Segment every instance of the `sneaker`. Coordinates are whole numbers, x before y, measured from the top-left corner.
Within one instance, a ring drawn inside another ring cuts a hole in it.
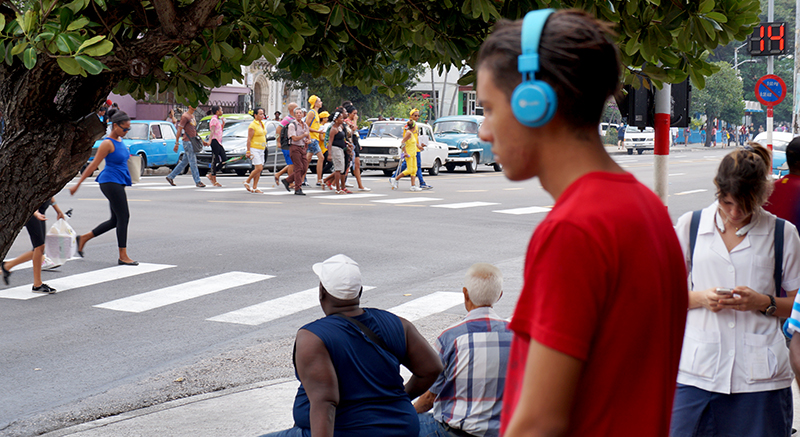
[[[12,273],[5,268],[5,264],[4,262],[0,262],[0,267],[2,270],[2,277],[5,284],[5,285],[9,285],[9,278],[11,274]]]
[[[422,191],[422,189],[420,187],[416,186],[412,186],[410,189],[410,191]]]
[[[433,189],[433,187],[429,185],[423,185],[422,184],[421,189],[425,190],[429,190]]]
[[[302,186],[306,187],[310,185],[306,182],[304,182],[303,181]]]
[[[42,266],[42,270],[48,270],[55,269],[61,266],[61,264],[56,263],[48,257],[46,255],[43,257]]]
[[[363,188],[359,188],[359,191],[373,191],[370,188],[366,187],[361,187]]]
[[[201,182],[198,182],[196,185],[196,187],[200,188],[204,188],[207,186]]]
[[[57,290],[51,287],[44,283],[43,283],[38,287],[33,286],[32,288],[32,292],[41,293],[51,294],[56,293]]]
[[[354,187],[354,185],[350,182],[346,182],[345,185],[345,187]]]
[[[392,190],[396,190],[398,187],[398,182],[397,180],[393,178],[389,178],[389,181],[392,187]]]
[[[172,186],[176,186],[176,184],[175,184],[173,179],[168,176],[167,175],[166,179],[168,183]]]

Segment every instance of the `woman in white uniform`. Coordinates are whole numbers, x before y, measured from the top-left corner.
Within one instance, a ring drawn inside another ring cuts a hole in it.
[[[776,287],[774,272],[776,217],[762,209],[772,189],[770,151],[752,142],[752,146],[737,149],[723,158],[714,181],[717,188],[717,200],[702,211],[697,227],[695,249],[690,251],[692,212],[685,214],[678,220],[676,231],[683,248],[689,272],[689,306],[672,419],[670,436],[790,436],[792,416],[791,372],[788,353],[778,317],[789,317],[800,282],[800,238],[794,225],[784,221],[781,283]]]

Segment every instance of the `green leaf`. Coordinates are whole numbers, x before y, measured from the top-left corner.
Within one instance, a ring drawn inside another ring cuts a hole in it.
[[[1,32],[4,28],[6,23],[5,20],[5,16],[1,14],[0,15],[0,30]]]
[[[726,23],[728,20],[726,16],[721,13],[717,12],[711,12],[706,14],[706,17],[714,20],[718,22],[719,23]]]
[[[320,14],[326,15],[330,13],[332,11],[331,10],[328,6],[320,4],[314,3],[310,3],[312,4],[308,4],[308,7],[314,11]]]
[[[212,44],[211,47],[211,55],[214,62],[219,62],[221,55],[220,49],[218,44]]]
[[[35,39],[35,41],[49,41],[53,39],[55,35],[54,33],[50,32],[41,32]]]
[[[25,11],[24,17],[22,21],[22,29],[25,34],[29,34],[32,32],[34,24],[36,24],[38,13],[32,10]]]
[[[232,46],[229,44],[225,42],[222,42],[218,43],[219,47],[222,52],[223,55],[227,58],[231,58],[235,56],[235,52]]]
[[[107,6],[106,5],[105,0],[94,0],[97,5],[104,11],[107,10]]]
[[[702,0],[698,9],[698,13],[702,14],[706,14],[712,11],[715,5],[715,0]]]
[[[277,64],[277,59],[275,55],[267,48],[269,47],[273,47],[272,45],[268,44],[260,44],[259,49],[262,55],[270,64],[275,65]]]
[[[89,47],[84,50],[83,53],[89,56],[96,57],[102,56],[108,54],[114,48],[114,44],[110,40],[105,39],[100,42]]]
[[[0,62],[1,62],[5,59],[5,55],[6,51],[5,41],[1,40],[0,41]]]
[[[83,55],[79,55],[74,58],[82,68],[88,73],[92,75],[99,74],[103,70],[104,66],[101,62],[90,57]]]
[[[56,43],[59,50],[64,53],[72,53],[71,44],[69,39],[64,33],[56,35]]]
[[[32,47],[28,47],[24,52],[23,59],[24,64],[26,68],[30,70],[34,68],[36,64],[37,60],[37,53],[36,49]]]
[[[65,7],[60,9],[59,14],[59,20],[62,30],[66,30],[67,27],[71,22],[74,15],[71,9]]]
[[[68,74],[73,75],[79,75],[83,72],[83,68],[80,65],[74,58],[66,57],[58,57],[57,62],[60,68]]]
[[[83,0],[74,0],[65,6],[67,8],[73,12],[73,14],[76,14],[83,9],[85,4]]]
[[[81,16],[81,17],[74,21],[73,21],[68,25],[67,30],[68,31],[76,30],[81,29],[85,26],[90,22],[88,18]]]
[[[14,56],[19,54],[23,52],[26,47],[26,42],[22,41],[16,44],[11,50],[11,56]]]
[[[204,75],[200,75],[199,77],[198,75],[198,80],[204,85],[209,88],[214,88],[214,86],[215,86],[213,82],[208,76]]]
[[[77,51],[80,52],[84,49],[98,42],[104,38],[104,35],[98,35],[96,36],[84,41],[79,47]]]
[[[330,24],[335,27],[341,25],[343,18],[343,9],[337,4],[333,9],[330,18]]]

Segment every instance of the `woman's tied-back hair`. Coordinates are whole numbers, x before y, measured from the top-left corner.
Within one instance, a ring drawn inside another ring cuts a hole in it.
[[[576,127],[597,127],[606,100],[617,92],[620,86],[620,65],[618,48],[609,36],[614,34],[611,24],[599,21],[585,12],[577,10],[561,10],[550,15],[543,30],[538,49],[540,67],[535,79],[546,81],[553,87],[558,99],[557,115],[564,122]],[[491,72],[496,86],[510,98],[515,88],[522,80],[517,61],[521,51],[522,20],[513,21],[501,20],[493,32],[486,40],[479,51],[476,71],[480,74],[481,68]]]
[[[771,156],[769,151],[759,143],[751,142],[742,148],[738,148],[724,157],[719,166],[714,182],[717,188],[717,199],[730,195],[746,214],[750,214],[766,202],[773,189],[773,184],[770,179],[771,167]]]
[[[107,111],[106,115],[106,119],[110,121],[111,123],[119,125],[121,123],[131,120],[129,116],[124,112],[118,109],[112,107],[112,108]]]
[[[212,105],[210,109],[210,113],[211,115],[215,115],[220,108],[220,106],[218,105]]]

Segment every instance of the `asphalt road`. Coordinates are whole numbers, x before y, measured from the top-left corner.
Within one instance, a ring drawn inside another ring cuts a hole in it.
[[[272,188],[272,175],[262,177],[263,196],[246,193],[242,186],[243,177],[221,176],[222,188],[195,189],[189,175],[176,178],[177,188],[168,187],[163,176],[145,176],[141,183],[127,190],[131,212],[128,249],[130,256],[143,264],[138,267],[117,266],[116,240],[113,231],[89,242],[83,259],[71,260],[54,272],[43,272],[44,281],[60,290],[55,296],[30,294],[30,268],[14,270],[10,286],[0,288],[0,435],[32,435],[177,398],[263,380],[291,376],[291,345],[297,328],[321,316],[316,300],[317,279],[310,265],[341,252],[360,262],[365,285],[375,288],[364,292],[364,305],[394,310],[413,320],[429,340],[465,313],[459,293],[464,272],[474,261],[498,264],[505,276],[505,294],[496,308],[502,316],[509,317],[519,293],[524,255],[530,235],[554,201],[535,180],[515,184],[486,166],[475,175],[459,171],[425,179],[435,190],[413,193],[406,179],[395,192],[380,173],[368,172],[363,179],[372,192],[341,196],[309,188],[305,197],[289,195],[282,188]],[[704,207],[714,200],[713,174],[725,151],[703,149],[674,152],[670,157],[669,211],[674,221],[684,212]],[[72,198],[66,189],[56,197],[62,210],[75,209],[70,224],[81,234],[108,218],[108,203],[91,179]],[[653,187],[653,155],[621,155],[613,157],[647,186]],[[10,258],[30,249],[26,231],[22,232],[9,253]],[[55,214],[48,211],[51,225]]]

